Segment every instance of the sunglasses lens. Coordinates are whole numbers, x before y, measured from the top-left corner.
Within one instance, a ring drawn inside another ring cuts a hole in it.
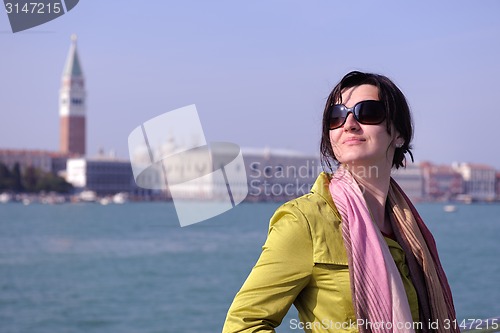
[[[340,127],[344,123],[346,116],[346,114],[345,107],[341,105],[335,105],[331,107],[330,116],[329,129],[334,129]]]
[[[360,103],[356,106],[357,110],[357,117],[360,123],[370,125],[378,124],[382,122],[385,118],[385,109],[382,103],[378,101],[365,101]]]

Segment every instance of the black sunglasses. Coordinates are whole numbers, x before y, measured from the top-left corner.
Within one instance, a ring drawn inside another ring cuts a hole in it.
[[[359,123],[367,125],[374,125],[382,123],[386,119],[386,114],[384,104],[380,101],[370,100],[366,100],[357,103],[354,107],[348,108],[342,104],[331,105],[329,108],[329,129],[331,130],[336,129],[344,125],[349,113],[352,113],[354,117]]]

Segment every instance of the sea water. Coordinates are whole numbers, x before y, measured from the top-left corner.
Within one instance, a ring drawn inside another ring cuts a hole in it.
[[[0,333],[61,333],[79,333],[106,332],[116,333],[205,332],[220,332],[228,309],[234,296],[241,286],[258,257],[267,234],[269,219],[280,203],[244,203],[223,214],[201,223],[181,228],[172,203],[129,203],[122,205],[74,204],[51,205],[10,203],[0,205]],[[459,205],[456,212],[445,213],[442,204],[417,204],[419,211],[435,237],[442,262],[451,286],[459,319],[482,319],[500,316],[500,288],[498,283],[500,276],[500,205],[490,204]],[[276,332],[301,332],[292,326],[297,315],[293,307]]]

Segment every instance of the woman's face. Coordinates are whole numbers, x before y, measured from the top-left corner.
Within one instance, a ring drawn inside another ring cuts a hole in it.
[[[377,125],[363,125],[358,122],[350,112],[343,126],[336,129],[330,130],[330,141],[335,155],[339,163],[360,166],[383,166],[391,168],[395,147],[395,141],[399,142],[399,139],[394,140],[387,132],[386,127],[386,120]],[[377,87],[372,85],[366,84],[346,89],[342,93],[342,99],[343,103],[346,107],[351,108],[359,102],[367,100],[379,100]],[[394,128],[391,132],[397,134]]]

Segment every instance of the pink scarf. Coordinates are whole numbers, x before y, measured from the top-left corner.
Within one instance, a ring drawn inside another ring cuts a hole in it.
[[[330,191],[334,202],[342,218],[342,231],[348,257],[353,303],[359,325],[360,332],[386,332],[413,333],[419,323],[414,324],[402,280],[388,247],[379,229],[373,221],[360,188],[351,173],[342,165],[333,176],[330,185]],[[456,319],[450,289],[438,257],[434,239],[409,200],[392,178],[388,196],[388,204],[391,211],[391,221],[396,239],[405,251],[412,280],[418,295],[420,312],[420,327],[423,332],[433,332],[429,323],[439,322],[437,332],[459,332],[458,329],[444,329],[445,320],[452,322]]]

